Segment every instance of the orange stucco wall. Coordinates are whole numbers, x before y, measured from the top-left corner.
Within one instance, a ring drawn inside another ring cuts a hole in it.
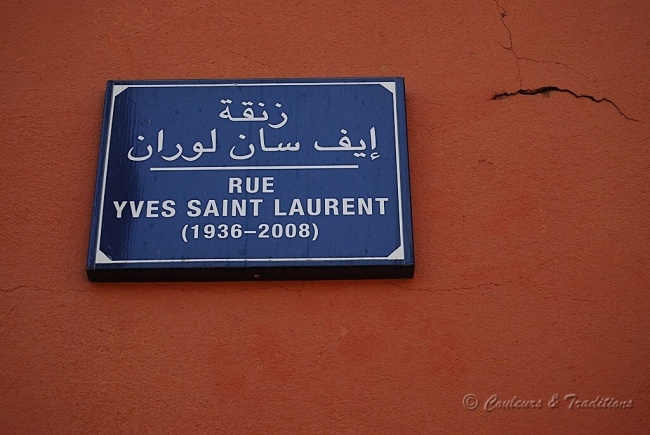
[[[650,425],[649,279],[650,263],[650,5],[646,0],[537,2],[520,0],[361,2],[66,1],[8,0],[0,8],[0,432],[9,433],[449,433],[645,433]],[[92,284],[86,279],[85,266],[105,85],[107,79],[282,77],[339,77],[344,76],[405,76],[417,271],[413,280],[302,282]],[[632,402],[632,409],[571,409],[567,394],[590,400],[609,397]],[[543,409],[484,409],[494,394],[500,399],[542,400]],[[547,405],[556,393],[561,401],[555,409]]]

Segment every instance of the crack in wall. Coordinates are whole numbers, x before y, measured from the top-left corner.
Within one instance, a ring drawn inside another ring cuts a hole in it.
[[[250,57],[240,52],[229,49],[228,50],[228,51],[236,55],[244,58],[250,61],[266,67],[270,66],[265,63]]]
[[[477,290],[483,287],[489,286],[492,287],[499,287],[514,283],[524,278],[521,276],[515,279],[511,279],[501,282],[494,282],[480,283],[475,285],[469,286],[458,287],[448,288],[428,288],[412,287],[408,285],[400,285],[392,281],[382,281],[385,283],[401,289],[411,291],[432,293],[435,292],[450,292],[466,290]]]
[[[504,27],[508,33],[509,39],[509,46],[505,46],[499,43],[501,47],[513,53],[515,57],[517,64],[517,68],[519,73],[520,85],[521,87],[522,77],[519,62],[521,60],[537,63],[541,63],[552,64],[558,65],[575,72],[579,74],[579,72],[564,63],[556,61],[542,60],[530,58],[518,55],[513,46],[513,39],[511,30],[505,22],[505,18],[508,14],[499,4],[496,0],[494,0],[495,4],[501,9],[500,16],[501,22]]]
[[[567,93],[579,99],[585,98],[597,103],[606,102],[615,108],[621,116],[630,121],[641,122],[640,120],[629,117],[611,100],[605,97],[598,99],[590,95],[584,94],[579,94],[571,90],[552,86],[545,86],[534,89],[524,89],[520,61],[524,60],[530,62],[560,65],[570,70],[578,72],[561,62],[544,60],[538,60],[526,57],[519,56],[514,48],[512,31],[506,23],[505,19],[508,15],[505,9],[499,4],[498,0],[493,0],[495,4],[500,10],[500,19],[503,26],[506,30],[508,34],[509,43],[508,47],[499,43],[500,46],[512,53],[515,57],[520,89],[514,92],[505,92],[494,95],[493,100],[501,99],[516,95],[537,95],[539,94],[548,95],[553,92],[558,92]]]
[[[78,289],[62,289],[48,288],[35,286],[23,285],[12,287],[0,287],[0,293],[12,293],[24,289],[39,291],[43,291],[60,293],[77,292],[82,292],[86,290]]]
[[[15,291],[23,288],[27,288],[27,286],[25,285],[20,285],[20,286],[4,288],[0,288],[0,292],[7,293],[11,293]]]
[[[492,287],[500,287],[509,284],[511,284],[521,279],[523,277],[520,277],[516,279],[507,280],[503,282],[499,283],[495,282],[481,283],[474,286],[459,287],[447,289],[437,290],[440,291],[447,291],[470,290],[477,290],[483,287],[489,286]]]
[[[500,15],[501,22],[503,26],[506,30],[508,34],[509,40],[509,46],[505,46],[499,43],[503,48],[513,53],[515,57],[517,70],[518,72],[519,82],[520,88],[522,85],[522,76],[519,62],[521,59],[515,51],[514,49],[513,42],[512,33],[508,25],[506,24],[505,19],[507,13],[503,7],[499,4],[497,0],[494,0],[494,2],[499,9],[501,10]]]
[[[507,30],[509,41],[509,47],[499,43],[501,47],[511,52],[515,57],[519,80],[520,88],[523,81],[520,64],[520,61],[527,61],[537,63],[551,64],[558,65],[582,75],[577,71],[566,64],[558,61],[541,60],[520,56],[514,49],[512,32],[508,25],[506,24],[505,19],[508,15],[504,8],[499,4],[497,0],[493,0],[496,5],[500,10],[500,19],[503,26]]]
[[[517,95],[523,95],[527,96],[534,95],[549,95],[554,92],[567,93],[578,99],[587,99],[596,103],[600,103],[604,102],[607,103],[615,108],[621,116],[630,121],[641,122],[640,120],[629,117],[611,100],[604,97],[599,99],[587,94],[579,94],[569,89],[565,89],[553,86],[545,86],[534,89],[520,89],[514,92],[505,92],[494,95],[491,100],[497,100],[506,98]]]

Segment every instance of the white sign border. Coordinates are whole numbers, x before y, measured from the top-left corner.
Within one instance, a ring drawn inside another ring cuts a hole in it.
[[[140,263],[144,264],[157,263],[234,262],[298,262],[370,260],[405,260],[403,214],[402,205],[401,166],[399,148],[399,128],[397,116],[397,102],[396,83],[392,81],[354,81],[350,82],[271,82],[215,83],[164,83],[113,85],[112,92],[106,141],[105,160],[103,166],[103,173],[97,230],[97,240],[94,264],[129,264]],[[391,92],[393,99],[393,107],[395,135],[396,177],[397,184],[400,246],[387,257],[336,257],[314,258],[249,258],[235,259],[227,258],[205,259],[170,259],[142,260],[112,260],[100,250],[107,175],[110,152],[114,105],[116,96],[130,87],[224,87],[247,86],[323,86],[325,85],[379,85]]]

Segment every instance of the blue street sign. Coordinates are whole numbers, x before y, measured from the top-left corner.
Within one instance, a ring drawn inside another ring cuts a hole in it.
[[[414,264],[403,78],[314,80],[156,81],[108,81],[87,268],[89,279],[96,281],[381,278],[413,276]]]

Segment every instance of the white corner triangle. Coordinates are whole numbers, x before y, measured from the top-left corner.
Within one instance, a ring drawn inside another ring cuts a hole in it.
[[[379,84],[386,89],[394,95],[396,91],[396,87],[394,82],[383,82]]]
[[[400,246],[387,257],[387,259],[392,260],[403,260],[404,258],[404,253],[403,246]]]
[[[101,264],[113,263],[112,262],[112,260],[105,254],[100,250],[97,250],[97,252],[95,262]]]
[[[113,90],[113,97],[115,97],[128,88],[130,86],[124,85],[114,85]]]

